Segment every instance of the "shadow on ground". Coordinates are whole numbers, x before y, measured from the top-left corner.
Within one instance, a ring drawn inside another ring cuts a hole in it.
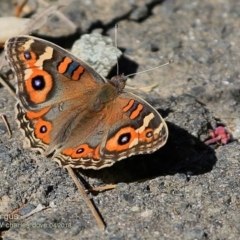
[[[186,131],[171,123],[167,123],[169,128],[170,135],[166,145],[154,153],[134,156],[116,163],[112,167],[103,169],[97,171],[93,170],[84,170],[78,169],[77,172],[90,177],[99,178],[106,184],[123,182],[130,182],[141,181],[144,179],[149,179],[166,175],[173,175],[177,173],[189,173],[193,175],[203,174],[211,171],[217,160],[214,150],[207,146],[197,138],[191,135]]]

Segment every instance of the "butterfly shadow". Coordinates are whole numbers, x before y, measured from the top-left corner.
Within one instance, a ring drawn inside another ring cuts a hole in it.
[[[166,145],[154,153],[134,156],[116,163],[112,167],[103,169],[97,171],[93,170],[77,170],[82,174],[92,178],[97,178],[101,179],[103,183],[108,184],[124,182],[125,183],[140,181],[147,179],[152,179],[160,176],[171,175],[181,173],[195,175],[203,174],[211,171],[217,160],[214,150],[189,133],[185,130],[172,123],[167,123],[169,130],[169,137]]]

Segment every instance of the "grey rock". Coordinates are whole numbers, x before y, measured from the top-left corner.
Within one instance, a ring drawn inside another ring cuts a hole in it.
[[[122,53],[119,49],[113,46],[113,43],[111,38],[105,36],[105,37],[97,33],[92,33],[94,34],[88,34],[82,35],[80,39],[76,41],[75,42],[72,47],[71,52],[76,56],[87,63],[101,75],[105,77],[107,76],[112,68],[117,62]]]

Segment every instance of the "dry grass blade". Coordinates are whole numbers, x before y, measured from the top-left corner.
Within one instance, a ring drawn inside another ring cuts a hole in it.
[[[100,192],[108,190],[113,189],[118,185],[115,184],[110,184],[100,187],[94,187],[86,190],[86,192],[94,192],[95,191]]]
[[[102,230],[105,230],[105,225],[102,219],[92,202],[89,198],[84,188],[84,187],[80,181],[79,181],[74,172],[70,166],[68,166],[67,169],[69,173],[77,187],[81,195],[88,206],[92,212],[99,226]]]
[[[17,220],[21,220],[25,219],[34,214],[43,210],[47,209],[49,207],[46,207],[41,204],[38,205],[38,206],[29,213],[17,219]]]
[[[149,86],[139,87],[132,87],[127,85],[125,88],[127,89],[134,90],[139,90],[143,92],[147,92],[146,93],[150,92],[159,85],[157,84],[159,83],[155,83]]]

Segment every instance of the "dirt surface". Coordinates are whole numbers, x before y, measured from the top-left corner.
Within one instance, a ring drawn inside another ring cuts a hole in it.
[[[137,90],[138,94],[158,109],[167,122],[170,134],[167,144],[155,153],[148,155],[135,156],[117,163],[111,167],[97,171],[89,170],[77,170],[76,172],[87,188],[113,183],[118,184],[115,189],[90,195],[108,227],[104,232],[99,230],[94,218],[79,194],[67,171],[58,167],[56,163],[28,149],[23,148],[22,135],[18,130],[14,118],[15,99],[1,86],[0,90],[0,112],[5,114],[11,126],[13,137],[9,139],[5,126],[0,121],[0,228],[3,240],[18,239],[185,239],[240,239],[240,169],[239,158],[240,146],[237,140],[240,136],[239,101],[240,79],[239,64],[240,60],[239,1],[231,0],[208,1],[204,0],[128,1],[108,0],[82,1],[78,0],[59,10],[79,28],[70,34],[66,22],[55,17],[49,19],[47,23],[33,35],[50,40],[68,49],[82,34],[96,32],[109,36],[114,40],[114,25],[118,23],[118,45],[124,54],[119,61],[120,72],[127,74],[152,68],[173,59],[174,63],[163,68],[135,76],[127,82],[132,86],[147,86],[157,83],[157,87],[148,94]],[[208,130],[224,123],[233,136],[232,142],[222,146],[207,146],[203,143],[208,137]],[[39,204],[50,207],[18,222],[9,229],[8,214],[20,208],[19,215],[24,216]],[[10,16],[14,12],[9,1],[3,1],[0,5],[0,16]],[[115,69],[110,74],[115,74]]]

